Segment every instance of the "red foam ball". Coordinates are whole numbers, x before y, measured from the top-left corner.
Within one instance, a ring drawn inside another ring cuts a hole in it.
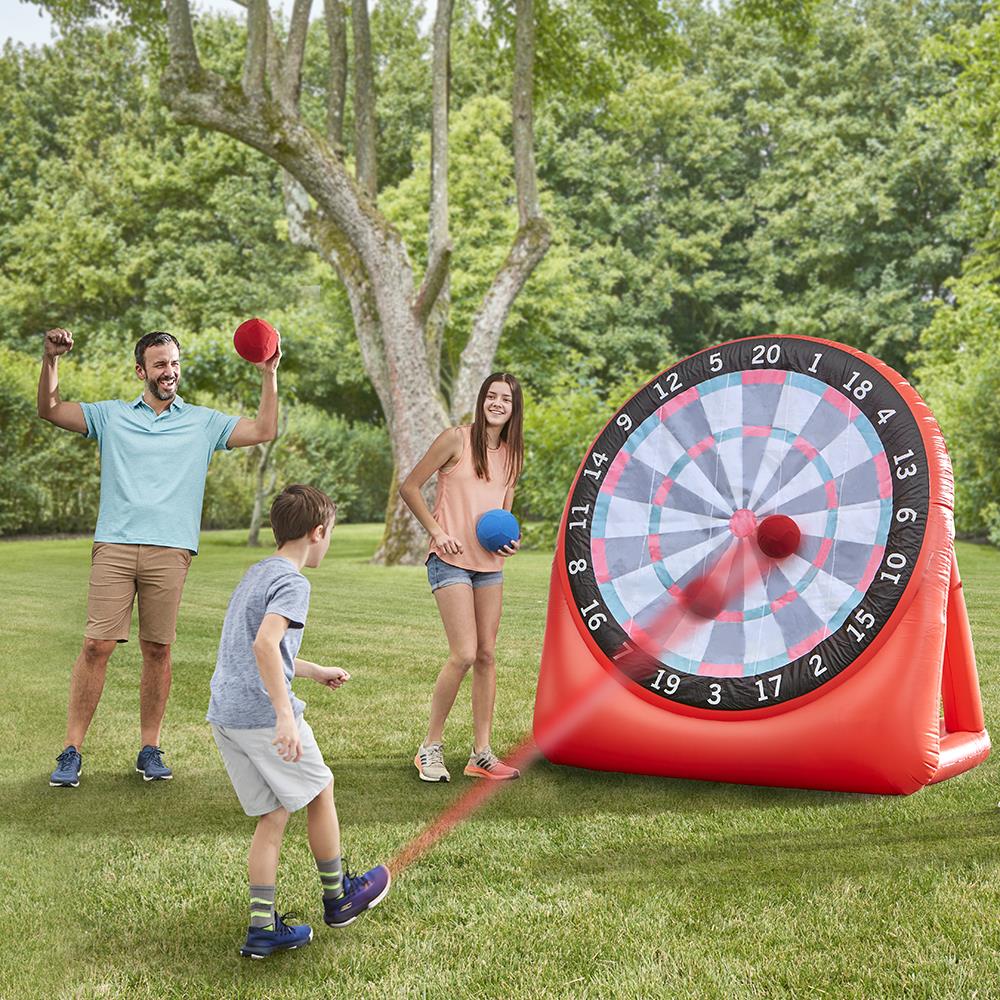
[[[727,598],[723,579],[712,571],[690,582],[684,589],[681,600],[682,605],[698,616],[707,619],[716,619],[725,606]]]
[[[253,318],[242,323],[236,330],[234,336],[234,346],[238,354],[245,359],[253,363],[259,363],[267,360],[273,356],[277,349],[277,332],[270,324],[259,318]]]
[[[792,518],[785,515],[775,514],[764,518],[760,523],[757,530],[757,543],[762,552],[769,557],[777,559],[785,558],[797,551],[802,536],[799,528]]]

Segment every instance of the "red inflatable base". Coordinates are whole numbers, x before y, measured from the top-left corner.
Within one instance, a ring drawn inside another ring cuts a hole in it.
[[[955,561],[949,546],[930,557],[922,585],[902,621],[871,664],[824,696],[781,714],[745,720],[694,717],[659,707],[637,697],[594,660],[564,602],[554,573],[534,719],[534,740],[548,761],[592,769],[741,783],[871,793],[906,794],[974,767],[988,756],[991,742],[984,728],[975,664]],[[879,661],[885,666],[906,663],[906,669],[879,669]]]

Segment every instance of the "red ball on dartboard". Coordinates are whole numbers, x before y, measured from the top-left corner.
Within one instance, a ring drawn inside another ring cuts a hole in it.
[[[241,324],[236,330],[234,336],[234,346],[238,354],[245,359],[255,364],[267,360],[273,356],[277,348],[277,332],[270,324],[259,318],[253,318]]]
[[[787,557],[797,551],[801,537],[801,532],[793,519],[785,515],[775,514],[763,519],[757,527],[757,542],[758,546],[764,554],[772,558],[779,559]]]

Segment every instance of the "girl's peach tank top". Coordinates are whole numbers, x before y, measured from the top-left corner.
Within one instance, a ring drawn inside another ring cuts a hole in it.
[[[462,437],[462,453],[457,463],[448,471],[439,471],[433,516],[444,532],[458,539],[463,547],[463,552],[457,555],[440,552],[432,543],[429,551],[448,563],[471,571],[490,572],[503,570],[504,558],[483,548],[476,538],[476,524],[479,517],[488,510],[502,508],[508,486],[507,475],[507,444],[502,442],[498,449],[487,449],[489,480],[479,479],[476,475],[471,450],[471,424],[459,427]]]

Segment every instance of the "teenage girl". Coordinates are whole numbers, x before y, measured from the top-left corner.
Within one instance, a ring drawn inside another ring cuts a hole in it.
[[[523,462],[523,401],[519,382],[509,373],[490,374],[479,389],[473,424],[444,430],[402,484],[398,492],[430,536],[430,549],[426,564],[430,586],[436,600],[448,640],[449,655],[435,682],[427,736],[413,760],[422,781],[450,781],[443,754],[443,730],[465,673],[472,667],[473,748],[464,774],[494,780],[518,778],[520,772],[497,759],[489,745],[495,697],[496,675],[494,653],[502,606],[503,561],[519,548],[519,539],[495,553],[482,548],[476,537],[476,521],[485,511],[498,508],[510,510]],[[432,513],[421,496],[421,488],[436,471],[438,475],[436,500]]]

